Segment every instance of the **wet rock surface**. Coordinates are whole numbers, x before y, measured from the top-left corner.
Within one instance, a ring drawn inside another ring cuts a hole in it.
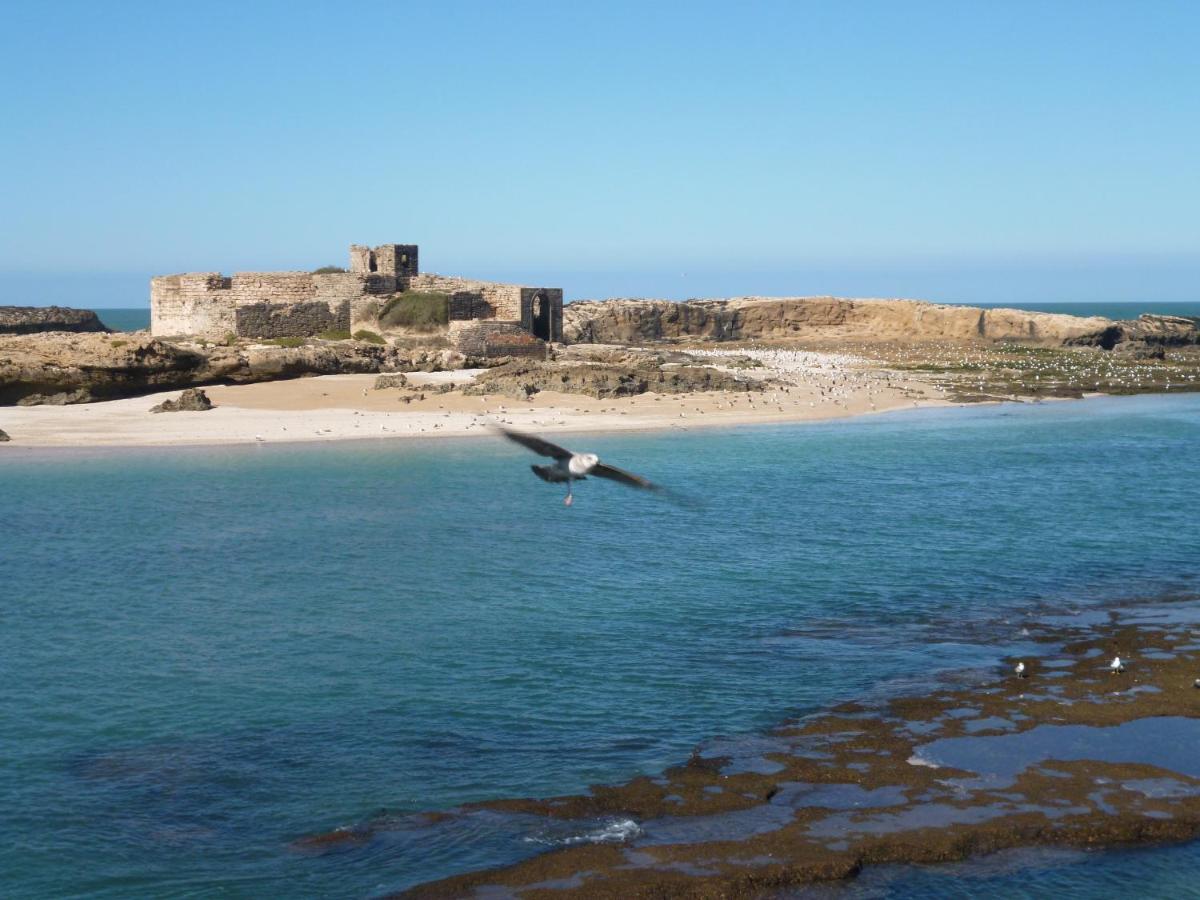
[[[94,311],[81,309],[53,306],[47,307],[34,307],[0,306],[0,334],[31,334],[45,332],[108,332]]]
[[[779,727],[753,741],[714,746],[658,777],[643,777],[619,786],[597,786],[584,795],[484,803],[424,816],[381,817],[354,828],[298,840],[297,852],[318,853],[371,845],[392,830],[490,828],[531,835],[553,850],[504,868],[466,874],[410,889],[405,897],[762,897],[814,881],[852,877],[866,866],[885,863],[938,863],[1030,845],[1084,847],[1185,840],[1200,835],[1200,767],[1194,749],[1200,741],[1200,598],[1172,602],[1129,606],[1120,612],[1053,617],[1029,623],[1022,639],[1028,678],[1013,674],[1016,657],[998,658],[995,670],[930,684],[926,694],[847,704]],[[1119,652],[1127,667],[1114,675],[1106,662]]]
[[[207,411],[212,409],[213,405],[210,399],[202,389],[190,388],[184,390],[177,400],[166,400],[151,408],[149,412],[156,413],[190,411]]]
[[[11,437],[7,433],[0,429],[0,443],[7,442],[11,441]]]

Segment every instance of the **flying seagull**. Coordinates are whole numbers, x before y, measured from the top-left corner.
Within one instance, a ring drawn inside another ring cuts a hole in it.
[[[567,491],[563,505],[570,506],[573,502],[573,483],[592,476],[610,479],[631,487],[658,492],[662,491],[661,487],[637,475],[601,462],[597,455],[590,453],[578,454],[540,438],[498,426],[495,426],[505,437],[540,455],[551,458],[554,462],[548,465],[531,465],[532,471],[541,479],[550,483],[567,483]]]

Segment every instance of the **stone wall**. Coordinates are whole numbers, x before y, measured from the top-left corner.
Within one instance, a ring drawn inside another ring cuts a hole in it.
[[[246,337],[306,336],[332,330],[377,329],[383,298],[406,290],[444,293],[449,296],[451,321],[493,321],[514,324],[549,340],[562,339],[562,291],[433,274],[419,274],[417,245],[386,244],[374,248],[354,245],[350,249],[350,272],[320,274],[305,272],[245,272],[227,276],[214,272],[161,276],[151,279],[151,332],[156,336],[192,336],[221,341],[231,334]]]
[[[547,344],[530,334],[517,323],[494,321],[452,321],[449,326],[449,338],[455,348],[466,355],[478,357],[494,357],[517,356],[544,359],[547,353]]]
[[[473,291],[457,291],[449,295],[448,314],[449,321],[476,320],[494,319],[495,315],[491,306],[484,298],[481,292]]]
[[[285,337],[305,337],[329,331],[349,331],[351,327],[351,309],[348,301],[332,304],[320,301],[284,304],[272,303],[243,304],[236,308],[236,334],[240,337],[267,339]]]
[[[248,337],[302,336],[332,329],[348,330],[355,315],[369,318],[371,299],[395,292],[399,284],[395,276],[367,273],[316,274],[301,272],[276,272],[272,273],[236,273],[230,277],[215,273],[193,273],[157,277],[151,280],[151,333],[157,336],[190,335],[220,341],[230,334]],[[296,331],[307,322],[321,324],[315,331]],[[268,315],[266,306],[279,306],[277,314]]]
[[[422,273],[408,279],[408,289],[418,291],[436,291],[452,294],[458,292],[468,292],[480,294],[490,307],[494,318],[498,320],[518,322],[522,319],[521,302],[521,286],[427,273]]]

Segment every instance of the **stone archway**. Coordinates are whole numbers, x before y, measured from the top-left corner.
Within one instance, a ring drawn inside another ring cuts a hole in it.
[[[551,305],[548,298],[542,292],[538,292],[530,301],[530,330],[534,336],[549,342],[551,338]]]

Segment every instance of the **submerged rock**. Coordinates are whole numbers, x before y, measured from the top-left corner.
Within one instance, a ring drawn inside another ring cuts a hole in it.
[[[213,405],[210,399],[202,389],[190,388],[183,391],[177,400],[166,400],[149,409],[151,413],[190,411],[207,411],[212,409]]]

